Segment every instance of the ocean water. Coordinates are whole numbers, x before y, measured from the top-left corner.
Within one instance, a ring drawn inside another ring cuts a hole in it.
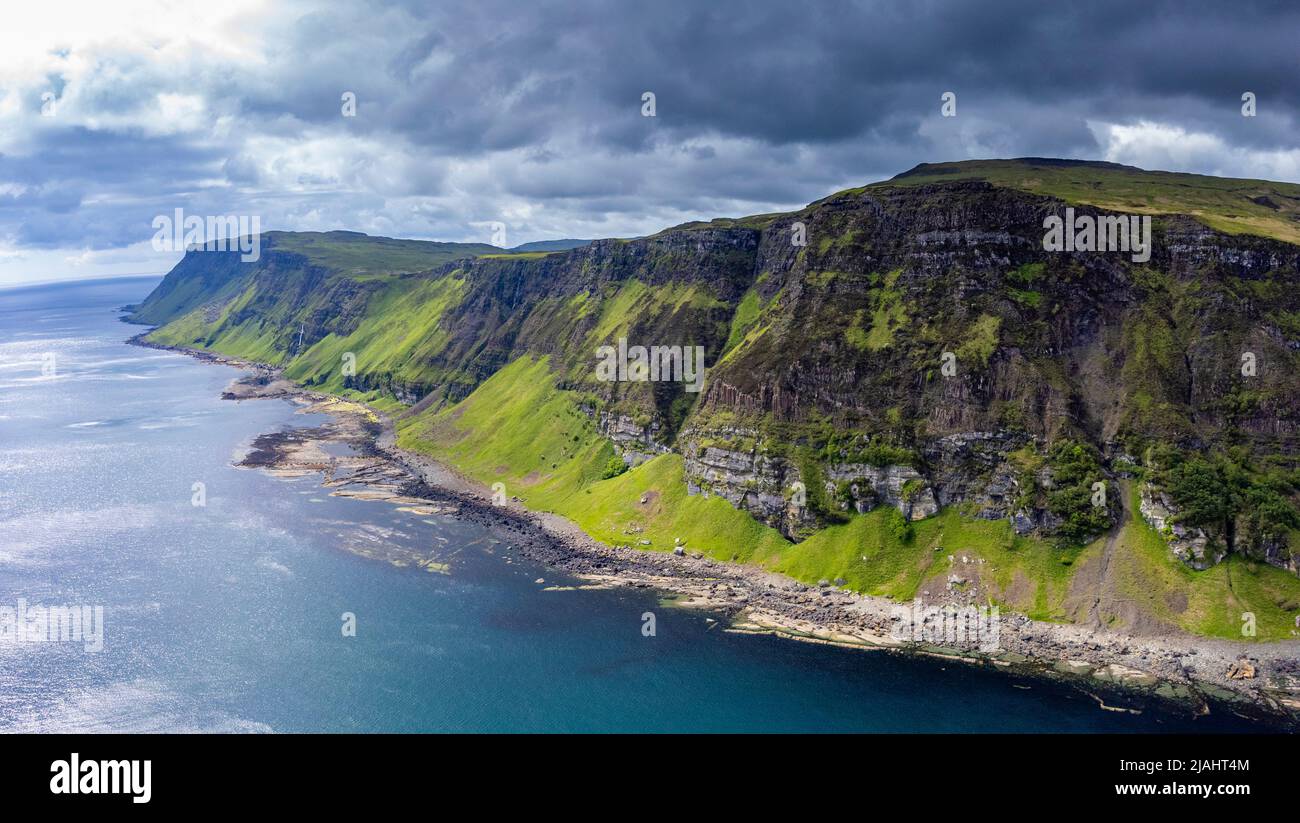
[[[1135,716],[1101,710],[1092,699],[1068,689],[951,663],[726,633],[711,615],[662,607],[652,592],[542,590],[575,582],[549,569],[509,558],[505,539],[487,527],[402,513],[387,503],[328,497],[316,478],[279,479],[231,465],[258,434],[312,422],[285,401],[223,402],[218,396],[237,371],[123,343],[140,328],[120,323],[116,307],[143,299],[157,280],[135,278],[0,291],[0,607],[81,605],[103,607],[102,650],[88,650],[86,642],[0,642],[0,731],[888,731],[893,732],[1220,731],[1252,728],[1225,713],[1198,720],[1150,711]],[[450,567],[448,575],[397,567],[350,550],[387,543],[425,550]],[[656,614],[656,636],[642,636],[642,614]],[[342,633],[344,612],[356,615],[356,636]],[[204,483],[206,506],[193,506],[195,483]]]

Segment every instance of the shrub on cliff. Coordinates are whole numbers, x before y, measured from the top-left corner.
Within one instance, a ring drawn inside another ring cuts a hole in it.
[[[602,473],[602,479],[608,479],[619,476],[628,470],[628,466],[621,456],[614,454],[608,461]]]
[[[1094,504],[1093,483],[1105,480],[1097,451],[1092,445],[1063,439],[1051,449],[1048,460],[1051,470],[1053,488],[1048,497],[1048,510],[1062,520],[1055,533],[1063,540],[1072,543],[1086,542],[1109,529],[1111,525],[1108,509]]]
[[[1228,548],[1245,554],[1258,549],[1265,543],[1286,543],[1292,530],[1300,529],[1300,513],[1291,499],[1297,490],[1294,478],[1280,471],[1259,472],[1250,464],[1248,455],[1240,451],[1206,456],[1186,454],[1172,446],[1160,446],[1151,450],[1151,458],[1156,465],[1152,478],[1167,490],[1177,511],[1175,521],[1207,531],[1210,536],[1222,539]]]

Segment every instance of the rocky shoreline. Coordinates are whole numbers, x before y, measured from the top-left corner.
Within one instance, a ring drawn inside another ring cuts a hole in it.
[[[489,490],[430,457],[398,449],[391,421],[368,406],[309,391],[281,378],[275,368],[197,350],[159,346],[136,336],[130,343],[174,351],[248,371],[222,395],[230,400],[279,397],[331,415],[332,424],[260,436],[242,465],[284,474],[321,473],[332,494],[386,500],[417,514],[445,513],[496,528],[519,555],[569,573],[593,587],[630,586],[668,592],[676,605],[713,610],[729,618],[729,631],[774,634],[793,639],[889,653],[920,653],[1060,682],[1090,694],[1104,710],[1139,711],[1152,704],[1199,714],[1228,710],[1285,729],[1300,729],[1300,641],[1245,643],[1183,635],[1125,636],[1099,628],[1042,622],[1011,614],[1000,616],[996,650],[981,649],[977,642],[928,642],[896,637],[898,604],[886,598],[855,594],[828,586],[811,586],[755,567],[716,561],[697,555],[615,548],[599,543],[561,516],[528,510],[514,500],[494,501]],[[356,456],[338,459],[322,447],[329,442],[347,444]],[[420,558],[388,558],[391,562],[425,564]]]

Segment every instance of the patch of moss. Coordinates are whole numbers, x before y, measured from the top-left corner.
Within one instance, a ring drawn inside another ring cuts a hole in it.
[[[985,367],[998,345],[1001,322],[1000,318],[984,314],[979,316],[969,329],[964,340],[955,351],[959,362],[966,364],[978,364],[981,368]]]

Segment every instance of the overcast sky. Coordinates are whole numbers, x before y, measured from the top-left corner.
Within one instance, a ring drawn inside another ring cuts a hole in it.
[[[347,229],[392,236],[487,242],[493,221],[506,224],[508,245],[541,239],[639,235],[683,221],[794,208],[844,187],[885,179],[920,162],[1031,155],[1111,160],[1151,168],[1299,182],[1300,7],[1287,3],[1099,2],[725,2],[698,0],[608,3],[471,0],[451,2],[61,2],[7,4],[0,28],[0,283],[166,271],[179,256],[150,248],[158,214],[258,215],[263,229]],[[941,117],[941,94],[957,94],[957,117]],[[1241,94],[1256,93],[1258,117],[1241,116]],[[642,94],[654,92],[656,117],[643,117]],[[356,117],[343,114],[343,93],[356,95]]]

